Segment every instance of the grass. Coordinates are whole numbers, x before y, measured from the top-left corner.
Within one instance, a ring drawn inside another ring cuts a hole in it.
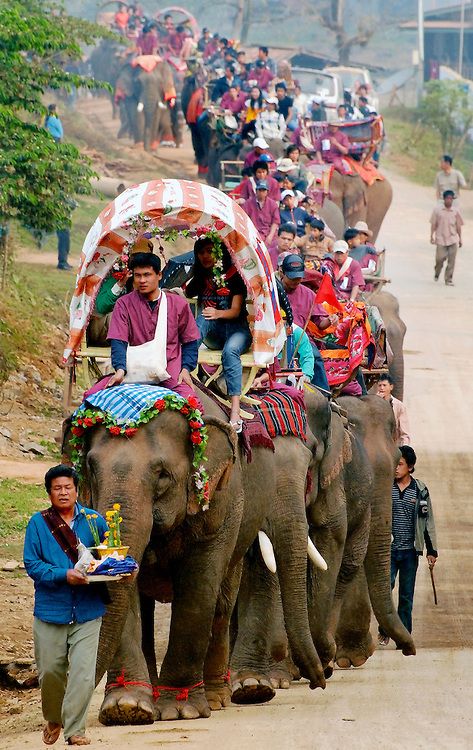
[[[3,547],[9,547],[12,543],[16,548],[24,533],[28,521],[32,514],[47,507],[48,503],[44,495],[44,489],[39,485],[34,485],[14,480],[0,480],[0,538]]]
[[[416,183],[427,186],[433,186],[435,176],[439,169],[439,160],[442,153],[442,147],[439,135],[434,129],[419,124],[416,120],[415,111],[404,108],[394,108],[383,112],[383,116],[388,140],[388,146],[382,154],[382,165],[401,173]],[[467,181],[471,182],[473,175],[473,144],[467,144],[455,159],[454,166],[462,171]]]

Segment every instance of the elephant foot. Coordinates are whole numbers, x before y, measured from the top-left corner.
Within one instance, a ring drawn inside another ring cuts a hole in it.
[[[290,687],[292,680],[301,680],[301,675],[299,670],[289,657],[287,657],[273,666],[270,670],[269,675],[271,684],[274,689],[287,689]]]
[[[326,679],[328,679],[333,676],[334,666],[334,662],[332,659],[324,668],[324,675]]]
[[[205,693],[209,707],[213,711],[220,710],[229,706],[231,702],[232,690],[229,683],[224,681],[205,681]]]
[[[270,679],[267,675],[249,670],[241,670],[232,674],[232,693],[231,702],[238,704],[257,704],[270,701],[276,695]]]
[[[211,714],[211,710],[209,706],[203,685],[195,688],[189,689],[183,688],[170,691],[160,688],[158,697],[155,704],[156,713],[155,718],[158,721],[172,721],[182,719],[190,720],[188,719],[209,718]]]
[[[99,712],[99,721],[106,726],[115,725],[131,725],[148,724],[153,723],[155,713],[152,694],[150,690],[143,687],[136,686],[134,687],[123,687],[110,690],[105,696]]]
[[[369,632],[364,636],[360,636],[360,640],[357,642],[352,641],[348,644],[338,643],[335,659],[338,666],[343,669],[347,669],[351,667],[361,667],[376,650],[376,646]]]

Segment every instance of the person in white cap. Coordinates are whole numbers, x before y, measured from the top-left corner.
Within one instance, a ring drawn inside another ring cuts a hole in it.
[[[255,129],[258,138],[262,138],[267,141],[276,140],[282,141],[286,133],[286,123],[284,117],[278,110],[278,99],[272,95],[265,98],[265,106],[262,112],[259,113],[256,120]]]
[[[341,299],[356,301],[360,292],[364,289],[365,283],[360,265],[358,262],[349,256],[349,247],[346,241],[340,240],[334,243],[332,258],[325,261],[323,266],[331,275],[336,295]]]
[[[263,154],[270,157],[269,164],[274,164],[274,158],[269,151],[269,145],[264,138],[256,137],[253,142],[253,148],[246,154],[243,167],[245,168],[248,167],[252,168],[255,162],[260,159]]]

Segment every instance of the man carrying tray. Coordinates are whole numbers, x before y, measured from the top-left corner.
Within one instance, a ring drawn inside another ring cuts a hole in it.
[[[43,715],[46,722],[43,731],[43,743],[51,745],[57,741],[63,726],[65,742],[70,745],[85,745],[91,742],[85,735],[86,715],[95,685],[96,659],[101,622],[105,609],[99,586],[89,585],[88,577],[74,567],[78,560],[78,541],[87,546],[94,546],[94,540],[82,507],[77,501],[78,475],[72,467],[59,465],[49,469],[45,476],[45,485],[51,504],[47,510],[33,514],[27,526],[24,547],[24,562],[27,573],[34,581],[35,595],[33,628],[36,660],[40,681]],[[99,514],[93,514],[99,535],[102,540],[108,525]]]
[[[190,374],[197,366],[198,350],[200,335],[188,302],[177,294],[166,294],[158,287],[162,276],[160,258],[152,253],[136,253],[130,258],[129,267],[133,274],[135,289],[119,298],[113,310],[108,335],[111,345],[111,358],[115,374],[108,380],[107,387],[118,385],[123,382],[155,382],[176,392],[184,398],[195,395]]]

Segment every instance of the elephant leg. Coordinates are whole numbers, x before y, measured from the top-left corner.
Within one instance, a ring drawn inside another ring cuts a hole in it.
[[[340,611],[335,639],[337,644],[336,661],[337,665],[342,668],[356,667],[365,663],[375,650],[375,645],[370,633],[371,609],[364,569],[360,567],[350,585],[346,587],[343,600],[338,600],[340,604]]]
[[[231,700],[231,692],[229,666],[230,653],[229,638],[230,619],[237,599],[241,578],[243,561],[239,561],[228,573],[222,585],[217,602],[216,610],[212,628],[212,634],[204,666],[204,677],[206,697],[211,710],[219,710],[229,705]]]
[[[295,665],[290,655],[287,636],[284,622],[284,618],[281,597],[278,596],[275,603],[274,613],[271,619],[270,646],[271,664],[269,673],[271,684],[274,689],[288,689],[293,679],[300,679],[300,671]]]
[[[174,143],[174,137],[172,128],[171,111],[167,105],[165,105],[165,108],[159,108],[159,124],[156,131],[158,135],[157,136],[161,142],[164,142],[169,144]]]
[[[140,606],[137,585],[135,581],[130,597],[128,611],[119,646],[108,672],[104,699],[99,712],[99,719],[102,724],[109,725],[132,724],[145,724],[152,723],[154,719],[154,709],[152,692],[146,662],[141,647],[141,627]]]
[[[240,704],[259,703],[271,700],[275,694],[269,675],[271,657],[270,650],[271,620],[275,611],[278,594],[277,576],[266,569],[255,543],[246,556],[238,599],[238,633],[231,658],[232,702]]]
[[[210,709],[205,694],[203,679],[203,670],[216,610],[219,591],[230,561],[230,557],[235,546],[240,521],[234,499],[235,512],[223,531],[208,543],[194,543],[189,551],[176,563],[172,572],[173,594],[171,622],[168,646],[163,662],[159,679],[160,688],[156,703],[157,719],[164,720],[206,718],[210,717]]]
[[[175,107],[170,108],[170,116],[171,120],[172,134],[177,148],[182,145],[182,132],[181,119],[180,115],[179,108],[176,103]]]
[[[158,685],[158,676],[156,658],[154,631],[155,603],[155,599],[140,592],[141,628],[142,626],[142,650],[146,661],[148,672],[152,686]]]
[[[344,512],[324,527],[311,527],[310,536],[322,556],[327,561],[328,571],[315,570],[312,564],[309,569],[308,601],[309,609],[309,621],[313,640],[323,666],[326,677],[330,677],[333,671],[332,663],[336,652],[336,647],[333,635],[330,631],[330,623],[329,616],[332,611],[338,575],[342,561],[345,541],[347,532],[347,523],[345,509],[343,505]]]

